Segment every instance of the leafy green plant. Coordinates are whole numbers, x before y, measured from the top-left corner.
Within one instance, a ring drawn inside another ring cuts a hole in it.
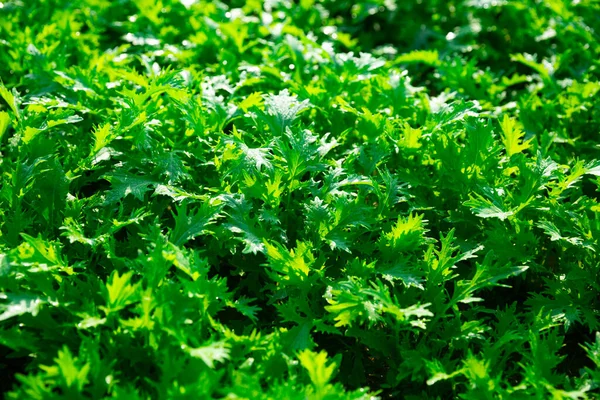
[[[4,376],[0,386],[5,399],[103,398],[344,399],[398,398],[413,399],[597,399],[600,383],[599,185],[599,101],[600,7],[596,1],[417,1],[284,1],[124,0],[30,1],[7,0],[0,3],[0,361]]]

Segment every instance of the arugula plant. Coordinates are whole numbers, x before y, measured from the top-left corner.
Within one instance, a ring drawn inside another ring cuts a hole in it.
[[[6,399],[104,398],[349,399],[395,398],[416,399],[597,399],[600,385],[599,177],[599,3],[592,1],[333,1],[75,0],[0,1],[0,343],[1,389]]]

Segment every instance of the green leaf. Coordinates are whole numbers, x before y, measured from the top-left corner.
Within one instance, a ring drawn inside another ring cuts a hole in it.
[[[551,84],[552,82],[552,76],[554,72],[554,66],[550,63],[548,61],[544,60],[540,63],[536,61],[535,56],[527,53],[518,53],[510,56],[511,61],[518,62],[529,67],[538,73],[544,82]]]
[[[254,92],[242,100],[242,101],[239,105],[239,106],[244,112],[248,112],[251,108],[258,107],[262,106],[264,100],[260,92]]]
[[[4,321],[11,318],[25,314],[30,314],[35,317],[39,313],[41,306],[46,302],[37,297],[32,297],[24,295],[9,295],[4,293],[0,293],[0,300],[8,300],[8,303],[0,304],[0,311],[3,311],[0,315],[0,321]]]
[[[78,392],[81,392],[88,381],[87,377],[90,372],[91,365],[88,363],[82,364],[78,359],[73,357],[68,347],[64,346],[61,350],[58,351],[58,355],[54,360],[56,364],[51,367],[44,367],[50,375],[58,375],[64,383],[65,388],[70,388],[74,387]]]
[[[144,195],[151,190],[157,183],[156,181],[144,177],[136,176],[126,173],[116,173],[116,174],[104,176],[111,184],[111,190],[107,193],[105,203],[108,205],[113,204],[125,198],[131,194],[137,199],[141,201],[144,199]]]
[[[19,95],[14,88],[12,92],[8,90],[2,81],[0,81],[0,97],[2,97],[11,109],[17,119],[20,119],[20,106],[21,100]]]
[[[257,299],[252,299],[246,298],[242,296],[230,304],[234,308],[243,315],[247,317],[254,322],[258,322],[258,318],[256,314],[262,309],[258,306],[249,304]]]
[[[394,257],[405,251],[412,250],[416,250],[424,241],[424,236],[427,231],[425,227],[426,221],[423,220],[423,215],[415,215],[411,214],[406,218],[400,216],[390,232],[384,233],[380,239],[379,244],[381,251]]]
[[[304,350],[298,353],[298,358],[301,364],[307,371],[311,381],[317,390],[318,391],[323,389],[329,382],[332,378],[337,366],[335,362],[327,363],[327,353],[324,351],[317,353],[310,350]]]
[[[595,332],[595,341],[592,343],[587,343],[583,346],[582,346],[585,350],[587,354],[588,358],[590,358],[597,368],[600,368],[600,332]]]
[[[442,363],[438,360],[429,361],[425,361],[428,372],[431,377],[427,380],[426,384],[430,386],[440,381],[451,379],[455,376],[460,374],[461,370],[456,371],[452,373],[448,374],[445,369]]]
[[[222,363],[229,359],[230,355],[230,351],[228,343],[222,342],[213,342],[205,346],[200,347],[196,348],[192,348],[188,349],[190,356],[196,358],[200,358],[209,368],[214,369],[215,367],[215,362]]]
[[[517,125],[516,120],[511,118],[505,113],[501,122],[501,132],[502,141],[505,147],[508,156],[511,157],[515,154],[521,153],[525,150],[529,149],[531,140],[524,141],[523,138],[525,134]]]
[[[408,53],[402,54],[395,59],[395,63],[400,64],[422,63],[433,66],[437,66],[440,64],[439,55],[437,50],[414,50]]]
[[[284,89],[279,94],[275,95],[269,94],[265,96],[264,101],[268,117],[267,120],[274,134],[279,135],[283,134],[286,130],[296,118],[299,113],[308,108],[310,104],[308,100],[298,101],[297,95],[290,94],[288,90]]]
[[[469,200],[463,203],[465,206],[470,207],[472,212],[480,218],[497,218],[503,221],[515,213],[511,210],[507,210],[502,201],[497,191],[491,188],[484,188],[484,192],[487,198],[486,198],[481,195],[476,193],[475,196],[469,194]]]
[[[8,129],[10,125],[11,119],[8,113],[6,112],[0,111],[0,142]]]
[[[133,284],[130,282],[134,272],[127,272],[121,275],[116,270],[111,273],[106,284],[107,313],[115,312],[120,310],[128,305],[137,301],[139,296],[138,289],[139,291],[139,284]]]
[[[251,217],[250,213],[249,204],[244,197],[231,201],[232,210],[226,213],[229,217],[225,227],[230,231],[237,234],[241,234],[241,240],[244,245],[243,254],[251,253],[256,254],[265,251],[264,241],[268,236],[256,219]]]
[[[111,125],[107,123],[102,125],[95,128],[92,133],[94,138],[94,145],[91,151],[90,155],[94,155],[98,153],[102,149],[110,143],[116,136],[111,130]]]
[[[289,275],[295,274],[302,279],[308,276],[313,267],[315,259],[310,250],[310,244],[302,242],[298,242],[295,250],[288,250],[278,243],[273,244],[266,242],[264,243],[265,251],[269,263],[269,267],[275,271],[289,278]]]
[[[61,245],[58,243],[51,243],[44,240],[40,237],[35,238],[22,232],[21,236],[31,247],[34,250],[32,254],[27,257],[27,260],[30,261],[48,264],[50,266],[58,266],[65,267],[66,264],[61,255]]]
[[[201,234],[208,233],[207,228],[216,219],[220,216],[219,211],[220,207],[211,206],[209,202],[204,202],[201,207],[188,212],[186,203],[176,207],[176,214],[174,214],[175,222],[175,226],[171,231],[169,237],[170,242],[177,246],[181,246]]]
[[[171,151],[158,157],[157,162],[157,167],[160,174],[166,177],[169,183],[181,181],[184,178],[189,177],[189,174],[180,158],[179,158],[175,152]]]

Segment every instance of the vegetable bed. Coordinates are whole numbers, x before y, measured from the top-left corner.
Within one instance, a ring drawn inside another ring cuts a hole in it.
[[[0,389],[6,399],[538,399],[599,399],[600,371],[600,193],[600,3],[593,0],[316,1],[94,0],[0,0]]]

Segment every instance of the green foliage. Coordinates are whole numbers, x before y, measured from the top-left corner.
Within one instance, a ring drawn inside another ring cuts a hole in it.
[[[0,362],[3,373],[0,389],[6,399],[373,399],[595,399],[600,394],[600,201],[600,101],[600,9],[598,1],[487,1],[302,0],[298,1],[106,0],[0,1]]]

